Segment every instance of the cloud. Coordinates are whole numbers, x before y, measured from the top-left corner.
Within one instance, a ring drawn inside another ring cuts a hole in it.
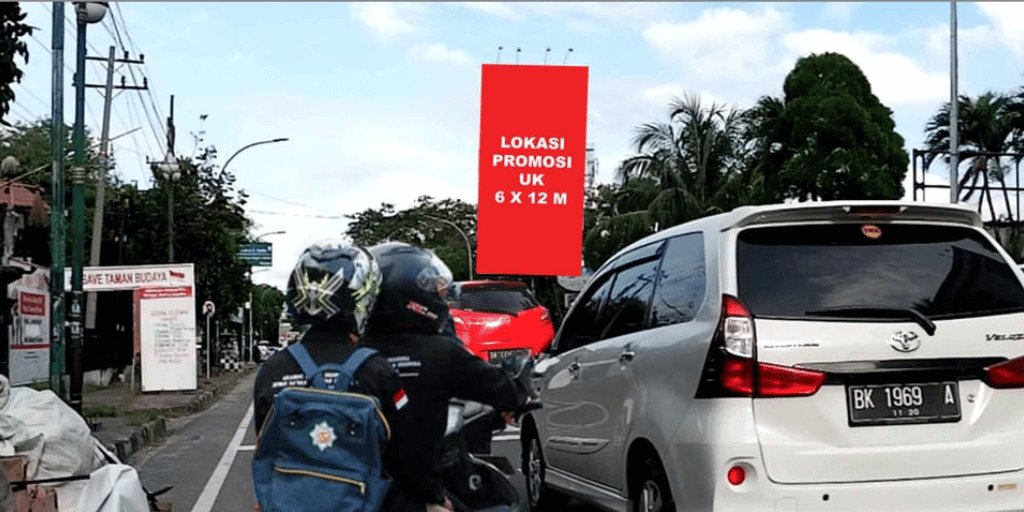
[[[409,52],[413,56],[431,62],[463,64],[469,64],[474,61],[465,51],[449,48],[443,43],[434,43],[434,44],[414,46]]]
[[[828,18],[839,23],[846,24],[851,21],[854,13],[864,2],[828,2],[824,8],[824,15]]]
[[[494,16],[512,20],[521,20],[526,18],[520,10],[521,4],[515,4],[495,2],[457,2],[458,6],[466,8]]]
[[[950,27],[948,23],[939,23],[929,27],[908,30],[905,35],[908,39],[921,40],[932,58],[938,59],[948,66],[948,62],[950,54]],[[972,27],[959,26],[957,33],[957,46],[961,56],[968,52],[988,47],[999,43],[999,34],[989,25],[979,25]]]
[[[358,3],[351,6],[353,16],[378,36],[382,40],[386,41],[400,36],[418,33],[419,29],[409,21],[403,18],[403,14],[409,9],[410,4],[402,4],[402,9],[392,3]]]
[[[681,66],[684,71],[681,83],[692,89],[720,91],[724,100],[747,103],[766,93],[777,94],[786,74],[791,70],[797,59],[813,53],[836,52],[846,55],[860,67],[871,82],[874,92],[886,105],[930,105],[943,99],[947,93],[945,84],[946,70],[932,71],[925,69],[917,60],[899,51],[902,42],[899,37],[867,32],[851,32],[820,29],[793,30],[788,13],[768,5],[755,11],[729,7],[704,10],[697,19],[678,23],[656,22],[643,31],[644,38],[661,58]],[[765,84],[772,84],[776,90],[766,90]],[[657,89],[647,92],[657,96]]]
[[[678,84],[671,83],[667,84],[662,84],[642,89],[637,93],[640,99],[654,106],[661,108],[667,107],[674,98],[682,99],[685,95],[695,95],[699,97],[703,106],[709,107],[713,104],[732,106],[722,98],[714,94],[700,91],[696,91],[688,89]]]
[[[1024,3],[1018,2],[978,2],[977,5],[991,23],[999,40],[1005,45],[1019,58],[1024,58]]]
[[[727,7],[704,10],[697,20],[679,23],[655,22],[643,31],[643,37],[659,54],[669,59],[681,61],[686,65],[688,73],[712,79],[733,79],[749,75],[752,69],[771,59],[773,53],[767,42],[787,26],[787,18],[781,11],[770,7],[754,12]]]
[[[580,20],[567,20],[565,23],[566,28],[577,33],[590,34],[595,34],[601,31],[600,27],[596,23]]]
[[[674,8],[669,4],[656,2],[640,3],[568,2],[512,2],[508,3],[486,2],[457,2],[458,6],[508,20],[522,21],[534,17],[542,17],[560,19],[573,29],[587,29],[601,25],[645,24],[663,17]]]

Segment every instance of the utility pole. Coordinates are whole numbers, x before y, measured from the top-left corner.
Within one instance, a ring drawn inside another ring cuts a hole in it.
[[[106,174],[110,168],[109,133],[111,106],[113,98],[114,82],[114,63],[135,64],[144,64],[144,56],[137,60],[130,60],[126,50],[123,59],[115,59],[115,46],[109,46],[108,58],[86,57],[87,60],[104,60],[107,66],[106,83],[102,85],[94,84],[86,84],[86,88],[95,88],[102,87],[104,91],[104,104],[100,148],[100,165],[97,184],[90,254],[90,266],[97,266],[101,264],[100,258],[102,241],[102,230],[104,214]],[[97,292],[91,292],[87,295],[85,328],[89,330],[95,329]],[[148,88],[148,83],[144,82],[143,86],[126,86],[124,76],[118,90],[144,90]]]
[[[174,180],[176,176],[172,175],[170,183],[168,206],[168,263],[174,263],[174,208]],[[174,116],[174,95],[170,95],[170,111],[167,123],[168,154],[174,155],[174,141],[175,137],[173,120]]]
[[[50,216],[50,232],[51,258],[50,273],[51,315],[50,390],[61,397],[67,399],[63,377],[65,372],[64,298],[66,281],[64,269],[66,250],[66,229],[64,199],[65,126],[63,117],[64,109],[64,28],[65,18],[64,11],[65,3],[57,1],[52,4],[52,46],[51,137],[52,165],[52,206]]]
[[[959,178],[959,161],[958,120],[959,116],[958,79],[957,18],[956,1],[950,3],[951,11],[951,65],[950,69],[951,85],[950,124],[949,130],[950,148],[950,199],[952,204],[957,204],[959,200],[958,184]]]
[[[253,353],[255,346],[254,341],[253,318],[255,311],[252,292],[250,290],[249,295],[248,310],[249,308],[249,362],[253,362],[254,358]],[[251,273],[250,278],[251,280]]]

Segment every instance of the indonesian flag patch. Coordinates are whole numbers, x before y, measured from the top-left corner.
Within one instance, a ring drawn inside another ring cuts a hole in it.
[[[396,410],[402,409],[409,401],[404,389],[401,389],[393,395],[393,400]]]

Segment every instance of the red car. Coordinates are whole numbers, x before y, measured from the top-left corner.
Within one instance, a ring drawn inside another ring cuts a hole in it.
[[[470,351],[487,361],[495,362],[506,357],[524,354],[536,355],[548,348],[555,334],[554,328],[549,311],[539,303],[524,283],[516,281],[481,280],[457,282],[450,287],[449,304],[457,336],[465,343]]]

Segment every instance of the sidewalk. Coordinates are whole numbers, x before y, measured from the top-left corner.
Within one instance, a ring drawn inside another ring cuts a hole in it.
[[[128,383],[116,383],[104,388],[86,389],[83,394],[83,406],[85,418],[93,425],[94,436],[125,462],[145,447],[168,435],[168,421],[174,418],[199,412],[207,408],[223,393],[231,389],[238,380],[254,371],[256,365],[243,365],[241,371],[214,373],[210,379],[199,377],[197,391],[142,393],[131,393]]]

